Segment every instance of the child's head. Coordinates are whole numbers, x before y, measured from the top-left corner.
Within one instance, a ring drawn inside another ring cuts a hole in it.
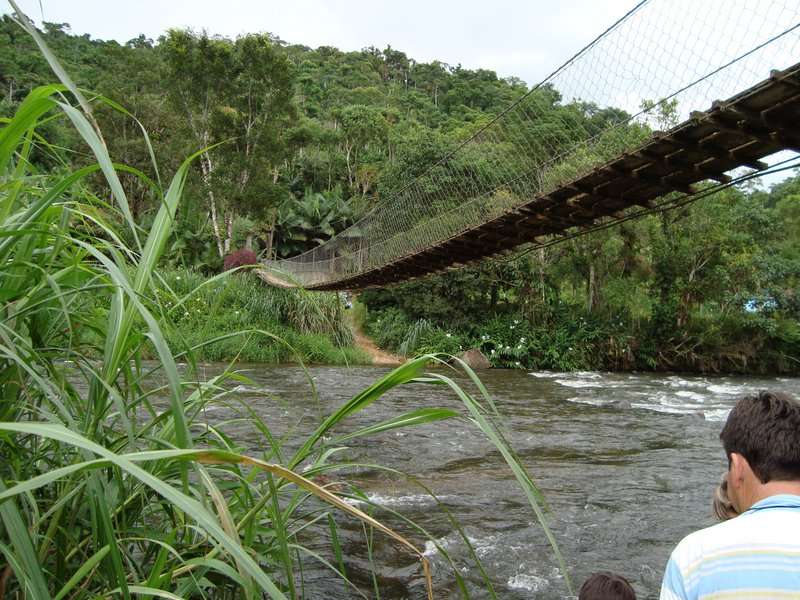
[[[721,482],[715,490],[712,502],[713,511],[715,515],[721,522],[735,517],[739,514],[728,495],[728,491],[727,472],[722,474]]]
[[[591,575],[583,584],[579,592],[578,600],[636,600],[635,592],[630,584],[624,577],[608,572],[599,572]]]

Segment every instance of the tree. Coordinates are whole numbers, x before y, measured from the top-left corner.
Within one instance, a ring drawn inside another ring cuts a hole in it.
[[[235,214],[263,217],[270,206],[274,207],[281,198],[280,190],[276,189],[280,165],[290,151],[285,134],[294,111],[292,101],[293,68],[282,50],[266,35],[249,35],[238,38],[235,42],[189,31],[171,30],[161,44],[169,69],[170,95],[185,117],[190,133],[200,147],[222,144],[203,155],[200,163],[215,237],[220,257],[230,251]]]
[[[359,165],[359,154],[374,142],[381,142],[386,138],[389,128],[388,123],[381,110],[377,108],[361,105],[353,105],[337,111],[335,115],[342,132],[342,144],[346,159],[348,183],[351,189],[355,187],[357,170]]]

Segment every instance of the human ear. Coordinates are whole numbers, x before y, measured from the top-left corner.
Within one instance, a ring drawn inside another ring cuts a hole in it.
[[[744,481],[746,468],[749,466],[745,458],[741,455],[737,453],[731,453],[729,459],[728,484],[729,486],[739,488]]]
[[[742,455],[735,453],[731,453],[730,458],[730,467],[728,473],[728,495],[736,510],[740,513],[744,512],[751,504],[750,500],[752,479],[754,476],[747,459]]]

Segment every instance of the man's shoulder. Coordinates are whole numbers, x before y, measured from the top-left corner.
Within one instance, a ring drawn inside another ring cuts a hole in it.
[[[796,532],[800,530],[800,514],[793,502],[778,498],[759,505],[735,518],[689,534],[674,549],[666,568],[661,598],[670,600],[703,598],[724,591],[740,595],[736,597],[777,597],[775,591],[800,590],[800,537]],[[743,590],[758,591],[749,596],[740,594]]]
[[[673,559],[680,563],[693,560],[700,556],[705,555],[712,550],[741,540],[742,520],[732,519],[693,532],[684,537],[675,548],[672,554]]]
[[[673,552],[672,557],[678,564],[685,565],[704,557],[708,558],[718,553],[727,553],[746,550],[755,547],[764,548],[774,544],[782,547],[793,546],[800,552],[800,537],[795,533],[800,525],[800,511],[782,512],[764,511],[744,514],[737,517],[691,533],[681,540]]]

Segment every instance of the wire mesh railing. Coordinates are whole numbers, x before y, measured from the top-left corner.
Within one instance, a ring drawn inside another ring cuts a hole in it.
[[[800,5],[795,1],[769,0],[644,0],[539,84],[418,176],[410,178],[357,223],[312,250],[291,258],[264,263],[287,279],[308,288],[346,280],[430,248],[551,191],[619,155],[641,146],[657,130],[666,129],[687,118],[692,110],[708,108],[715,99],[726,98],[763,80],[771,69],[783,69],[797,62],[800,54]]]

